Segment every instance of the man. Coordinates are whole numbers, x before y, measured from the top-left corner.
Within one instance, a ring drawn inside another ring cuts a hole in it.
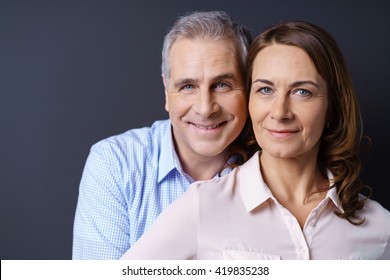
[[[128,250],[169,204],[186,191],[190,183],[224,175],[231,170],[227,166],[237,160],[235,153],[239,148],[238,138],[245,124],[247,117],[247,100],[243,84],[243,70],[248,46],[251,40],[250,34],[246,28],[235,22],[225,12],[195,12],[178,19],[164,39],[162,58],[162,76],[165,89],[166,109],[169,113],[170,120],[157,121],[150,127],[130,130],[122,134],[100,141],[92,147],[88,157],[81,181],[74,226],[73,259],[117,259]]]

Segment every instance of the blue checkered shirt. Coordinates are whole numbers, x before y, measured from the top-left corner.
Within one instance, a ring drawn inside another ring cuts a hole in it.
[[[93,145],[85,165],[80,185],[73,232],[73,259],[117,259],[125,253],[138,239],[166,207],[187,190],[188,186],[194,181],[183,171],[174,148],[171,132],[171,125],[169,120],[157,121],[150,127],[129,130],[125,133],[107,138]],[[230,169],[225,169],[221,175],[228,173]]]

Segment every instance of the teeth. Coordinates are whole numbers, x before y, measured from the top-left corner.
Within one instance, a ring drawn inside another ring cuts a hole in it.
[[[219,126],[221,124],[217,124],[213,126],[203,126],[196,124],[195,125],[196,127],[201,129],[210,130],[208,129],[213,129]]]

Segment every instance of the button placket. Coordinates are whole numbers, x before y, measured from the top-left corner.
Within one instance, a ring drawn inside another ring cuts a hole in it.
[[[300,259],[305,260],[309,259],[309,249],[303,232],[296,218],[286,209],[282,206],[278,205],[279,208],[282,213],[282,216],[284,220],[291,237],[294,243],[296,250],[297,259]]]

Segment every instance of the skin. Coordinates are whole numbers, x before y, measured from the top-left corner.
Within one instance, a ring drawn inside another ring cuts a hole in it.
[[[260,160],[262,172],[266,182],[277,199],[284,206],[297,218],[302,228],[310,212],[324,197],[324,193],[311,194],[326,187],[327,183],[319,171],[317,165],[317,159],[321,137],[326,121],[326,115],[328,104],[327,84],[318,73],[314,65],[307,54],[301,49],[297,47],[279,44],[274,44],[265,48],[259,52],[253,63],[252,82],[249,104],[249,112],[252,119],[255,137],[262,149]]]
[[[231,41],[224,40],[214,41],[198,39],[199,40],[179,39],[173,45],[170,54],[170,74],[169,81],[164,80],[166,103],[165,107],[168,112],[172,123],[174,140],[178,154],[185,172],[196,180],[210,179],[224,166],[228,158],[227,148],[239,134],[244,126],[247,117],[246,100],[238,61],[234,45]]]

